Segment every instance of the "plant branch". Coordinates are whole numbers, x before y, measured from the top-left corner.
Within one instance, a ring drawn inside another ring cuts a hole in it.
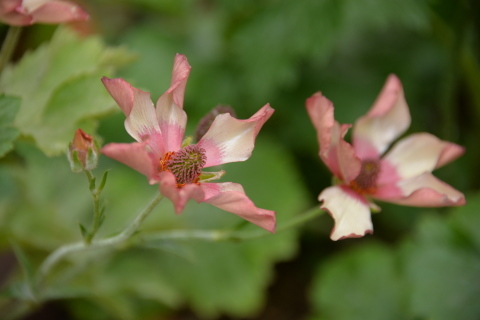
[[[85,237],[85,243],[90,244],[93,238],[98,230],[101,223],[102,217],[102,211],[100,208],[100,197],[101,189],[93,187],[95,188],[89,188],[93,199],[94,211],[94,215],[91,229]],[[95,178],[89,169],[85,171],[90,186],[95,185]]]
[[[145,209],[140,212],[130,225],[129,225],[119,234],[115,236],[99,240],[93,241],[89,244],[83,241],[65,245],[52,252],[43,262],[40,267],[37,276],[37,284],[41,284],[42,282],[58,262],[67,255],[75,252],[90,251],[119,244],[130,238],[138,229],[142,223],[164,197],[164,196],[159,193],[149,204]]]
[[[219,230],[171,230],[150,234],[144,235],[143,238],[146,242],[162,240],[200,240],[213,242],[222,241],[245,241],[265,237],[272,234],[264,230],[246,231],[241,231],[229,230],[225,231]],[[276,231],[276,234],[283,232],[303,224],[322,214],[324,211],[317,206],[295,217],[283,224],[279,225]]]

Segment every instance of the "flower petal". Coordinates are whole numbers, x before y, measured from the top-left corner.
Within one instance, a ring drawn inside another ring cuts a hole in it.
[[[334,118],[334,110],[333,103],[324,96],[319,92],[318,92],[306,100],[306,105],[307,111],[312,122],[317,132],[317,139],[319,143],[320,147],[320,152],[322,153],[328,150],[332,142],[331,133],[332,129],[336,122]]]
[[[409,136],[399,141],[385,156],[383,160],[388,162],[396,169],[397,173],[402,180],[417,176],[425,172],[430,172],[439,167],[454,160],[464,153],[464,148],[456,144],[441,140],[434,136],[428,133],[417,133]]]
[[[328,212],[335,221],[335,226],[330,236],[332,240],[336,241],[340,239],[361,237],[368,233],[373,234],[373,224],[372,226],[369,204],[364,198],[345,186],[332,186],[322,191],[318,199],[324,203],[320,207]]]
[[[142,142],[138,143],[111,143],[104,146],[101,150],[103,154],[124,164],[145,175],[149,179],[149,183],[153,184],[157,181],[156,174],[158,165],[158,161],[152,153],[147,151],[148,147],[147,142]]]
[[[28,15],[16,12],[17,11],[13,11],[11,12],[0,12],[0,21],[1,21],[9,25],[18,26],[26,26],[30,25],[34,23],[32,15]]]
[[[369,112],[364,116],[358,119],[354,125],[353,138],[353,144],[358,157],[362,159],[377,158],[386,151],[389,145],[404,132],[410,125],[411,119],[407,103],[406,103],[401,82],[395,75],[390,75],[387,80],[380,94]]]
[[[32,14],[34,22],[45,23],[50,23],[54,24],[75,21],[83,21],[88,19],[89,15],[77,5],[68,1],[46,0],[23,0],[22,5],[26,14]]]
[[[233,117],[228,113],[221,114],[216,117],[210,128],[204,136],[200,140],[197,145],[206,150],[207,160],[205,167],[209,167],[221,164],[232,162],[245,161],[250,157],[254,147],[256,136],[263,125],[275,111],[267,104],[251,117],[246,120],[240,120]]]
[[[187,120],[187,116],[183,109],[184,93],[191,67],[188,63],[187,58],[183,55],[177,54],[175,58],[170,88],[157,100],[156,107],[156,114],[165,142],[166,152],[178,150],[181,146]]]
[[[8,13],[13,11],[22,4],[22,0],[4,0],[0,1],[0,14],[3,14]]]
[[[339,125],[334,119],[334,111],[332,103],[320,93],[316,93],[306,101],[306,107],[312,122],[317,131],[317,137],[320,146],[320,150],[319,154],[322,160],[325,164],[335,176],[348,183],[355,179],[358,175],[361,169],[361,162],[355,154],[353,147],[343,139],[350,125]]]
[[[389,198],[378,198],[385,201],[408,206],[429,207],[458,206],[464,205],[466,203],[464,194],[427,172],[421,175],[405,180],[399,182],[398,187],[402,190],[403,196],[395,198],[387,197]]]
[[[31,25],[33,22],[33,16],[19,12],[21,9],[22,0],[2,0],[0,3],[0,21],[10,25],[18,26],[22,26]]]
[[[174,176],[171,172],[165,171],[160,173],[159,174],[159,189],[161,193],[172,201],[176,213],[179,214],[182,212],[188,200],[193,199],[197,202],[201,202],[204,198],[204,193],[202,189],[199,185],[195,184],[188,184],[178,189],[176,185],[176,180]]]
[[[213,205],[223,210],[233,213],[254,224],[274,234],[276,224],[275,213],[274,211],[257,208],[253,202],[248,197],[245,193],[243,187],[239,184],[228,182],[223,183],[202,183],[201,186],[205,193],[205,197],[204,201]]]
[[[126,116],[125,127],[128,133],[136,140],[140,142],[144,140],[148,135],[149,139],[149,144],[156,156],[159,157],[165,153],[164,140],[156,116],[154,107],[150,98],[150,94],[133,87],[127,82],[121,78],[111,79],[103,76],[102,81],[108,91],[117,103]]]

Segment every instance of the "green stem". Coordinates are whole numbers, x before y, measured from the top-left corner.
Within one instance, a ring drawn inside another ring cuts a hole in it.
[[[85,238],[85,243],[90,244],[98,229],[100,225],[101,217],[102,213],[100,209],[100,190],[96,188],[90,189],[93,200],[94,210],[94,215],[91,229],[88,233],[88,234]],[[95,179],[91,171],[87,170],[85,172],[90,185],[91,185],[93,180]]]
[[[142,223],[164,197],[164,196],[159,193],[149,204],[144,210],[139,213],[132,223],[125,228],[120,234],[109,238],[93,241],[89,244],[82,241],[76,243],[65,245],[52,252],[43,262],[40,266],[36,283],[41,284],[42,282],[58,262],[67,255],[76,252],[89,251],[107,247],[122,243],[130,238],[138,229]]]
[[[6,65],[10,60],[19,39],[21,33],[22,27],[12,26],[9,27],[9,28],[0,53],[0,72],[3,70]]]
[[[146,235],[143,238],[146,242],[162,240],[201,240],[214,242],[221,241],[243,241],[265,237],[271,235],[271,234],[263,230],[257,230],[250,232],[237,231],[205,230],[170,230],[172,231],[167,231]],[[295,217],[278,227],[276,231],[276,234],[289,230],[311,220],[324,212],[317,206]]]

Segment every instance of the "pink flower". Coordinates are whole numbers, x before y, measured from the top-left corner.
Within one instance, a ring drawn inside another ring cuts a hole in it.
[[[432,175],[432,171],[452,161],[464,153],[464,148],[453,143],[443,141],[428,133],[416,133],[402,139],[389,150],[390,144],[409,128],[411,119],[400,80],[394,75],[390,75],[379,96],[368,113],[357,120],[353,128],[353,146],[343,139],[350,125],[341,125],[335,121],[333,104],[320,93],[316,93],[306,101],[307,110],[316,129],[320,148],[319,155],[322,160],[339,181],[337,185],[324,189],[319,196],[319,201],[323,201],[322,208],[328,211],[335,221],[335,226],[331,234],[332,240],[363,236],[367,233],[374,233],[369,209],[380,210],[370,199],[374,199],[403,205],[425,207],[458,206],[465,204],[465,198],[463,194]]]
[[[102,153],[129,166],[148,177],[150,184],[159,183],[160,192],[173,201],[176,213],[181,213],[187,201],[191,198],[198,202],[206,202],[237,215],[271,232],[275,231],[275,212],[258,208],[254,204],[246,195],[241,185],[229,182],[219,183],[209,182],[220,178],[225,172],[202,172],[205,168],[227,163],[247,160],[251,155],[258,132],[274,111],[268,104],[247,120],[239,120],[226,113],[217,115],[209,129],[197,144],[188,144],[188,139],[183,142],[187,116],[183,109],[184,91],[191,68],[185,56],[177,54],[174,63],[171,86],[158,100],[155,107],[148,93],[135,88],[121,78],[111,79],[105,77],[101,80],[126,116],[125,127],[128,133],[139,142],[129,143],[111,143],[102,148]]]
[[[54,24],[76,21],[80,21],[87,20],[89,16],[86,12],[77,5],[67,1],[53,0],[0,0],[0,21],[15,26],[27,26],[35,23]]]

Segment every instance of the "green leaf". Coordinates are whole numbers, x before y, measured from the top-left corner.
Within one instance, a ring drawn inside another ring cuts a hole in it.
[[[103,175],[102,178],[101,182],[98,188],[98,192],[101,192],[103,189],[106,183],[108,175],[109,170],[106,170]]]
[[[12,142],[16,139],[20,132],[13,126],[13,121],[18,110],[20,106],[21,100],[18,98],[2,95],[0,95],[0,157],[4,156],[8,152],[13,148]]]
[[[468,198],[468,204],[461,208],[452,209],[447,220],[438,215],[426,216],[419,224],[418,232],[415,237],[404,245],[406,261],[405,272],[405,278],[411,287],[409,301],[412,314],[420,318],[426,318],[438,320],[457,319],[463,320],[480,318],[480,306],[477,301],[480,294],[480,257],[478,253],[480,248],[478,232],[480,196],[477,194]]]
[[[150,244],[140,243],[139,247],[126,249],[127,244],[119,247],[124,249],[110,254],[111,250],[106,250],[96,253],[71,256],[57,268],[58,273],[49,279],[52,288],[65,288],[82,285],[90,288],[92,297],[108,297],[119,295],[123,298],[149,300],[174,308],[187,304],[191,308],[205,317],[212,317],[224,313],[240,316],[248,316],[259,310],[265,301],[266,289],[272,280],[274,264],[295,254],[297,229],[259,239],[241,242],[227,242],[215,243],[174,240],[156,241]],[[251,159],[241,163],[225,165],[221,168],[228,172],[221,180],[241,183],[247,193],[258,207],[275,210],[279,221],[289,219],[302,211],[306,202],[305,191],[294,169],[292,160],[287,152],[275,140],[259,136]],[[112,168],[109,178],[109,188],[104,189],[102,194],[108,202],[109,212],[113,212],[96,237],[99,239],[123,229],[158,190],[158,186],[150,186],[145,177],[129,168],[105,158],[104,165]],[[166,230],[230,229],[244,223],[243,219],[205,203],[201,204],[190,201],[183,215],[176,215],[169,200],[165,199],[143,224],[139,231],[139,236]],[[61,275],[67,272],[72,265],[86,265],[83,272],[66,283]],[[26,231],[34,227],[26,218],[16,217],[15,230],[21,226]],[[41,213],[34,219],[50,222],[51,212],[37,209]],[[48,161],[36,160],[37,170],[49,171]],[[259,227],[247,222],[242,231],[262,231]],[[71,176],[64,183],[66,188],[74,187]],[[78,219],[79,212],[71,210],[64,217],[72,215]],[[47,235],[42,241],[57,239],[65,239]],[[67,232],[70,227],[64,219],[62,228]],[[161,250],[145,249],[145,245],[152,245]],[[74,199],[72,209],[76,209],[80,200]],[[82,199],[88,207],[83,209],[88,213],[89,200]],[[22,231],[23,237],[28,237],[29,233]],[[21,210],[21,216],[26,215],[27,211]],[[82,192],[77,191],[77,196],[86,194]],[[278,183],[277,177],[282,178],[282,183]],[[141,311],[135,306],[135,314]]]
[[[55,155],[65,151],[75,129],[81,126],[86,130],[91,132],[97,126],[94,118],[116,110],[115,104],[100,82],[101,76],[111,76],[114,70],[132,58],[123,48],[114,49],[106,47],[99,38],[94,36],[81,38],[72,31],[66,28],[59,28],[49,43],[41,46],[34,51],[26,54],[17,65],[7,67],[0,77],[0,89],[8,94],[20,96],[22,100],[19,111],[14,122],[22,134],[33,137],[42,151],[49,155]]]
[[[81,234],[84,240],[85,239],[89,236],[89,233],[85,227],[79,222],[78,224],[81,232]]]
[[[356,319],[406,319],[401,299],[403,292],[401,279],[398,271],[395,253],[388,247],[374,243],[365,243],[360,247],[343,253],[323,263],[317,270],[311,294],[313,305],[315,310],[312,319],[333,319],[337,320]]]

